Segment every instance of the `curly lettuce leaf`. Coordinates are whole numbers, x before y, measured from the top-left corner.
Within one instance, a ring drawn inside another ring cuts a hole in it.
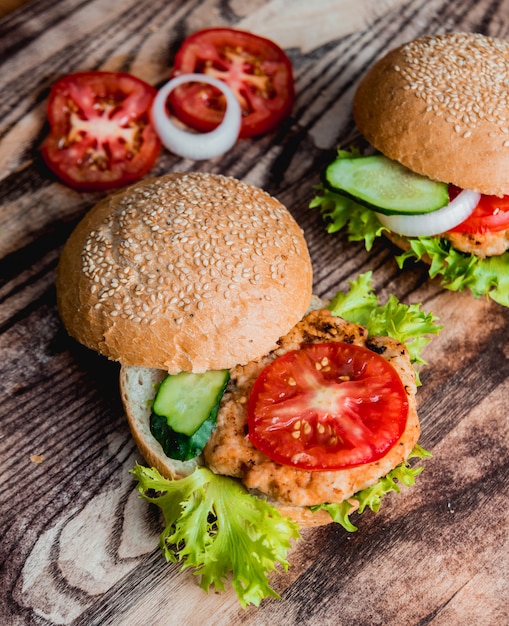
[[[334,522],[338,523],[349,532],[353,532],[357,530],[349,518],[350,513],[355,509],[361,515],[367,507],[374,512],[378,512],[384,496],[391,492],[400,492],[400,484],[411,487],[415,482],[415,477],[423,471],[423,466],[412,467],[408,460],[412,458],[428,458],[432,455],[420,446],[416,444],[407,460],[400,464],[375,484],[354,494],[349,500],[338,504],[328,503],[312,507],[313,511],[324,509],[331,515]]]
[[[310,208],[319,208],[326,223],[326,228],[329,233],[335,233],[345,228],[350,241],[359,242],[364,241],[366,249],[370,251],[376,238],[381,237],[384,231],[388,229],[381,224],[372,210],[362,206],[351,199],[327,189],[322,185],[316,185],[318,193],[309,204]]]
[[[418,261],[426,257],[430,262],[429,276],[433,278],[440,277],[443,288],[454,291],[470,290],[475,299],[486,295],[503,306],[509,306],[509,251],[502,255],[483,259],[472,254],[466,254],[454,249],[447,240],[437,237],[418,237],[406,239],[412,248],[395,258],[401,269],[407,259]],[[384,231],[389,231],[378,220],[374,212],[368,208],[327,188],[321,184],[316,186],[317,193],[310,203],[310,208],[319,208],[326,224],[326,229],[330,234],[345,229],[350,242],[364,242],[366,250],[371,251],[375,239],[382,236]],[[339,150],[337,158],[363,158],[356,150],[347,151]]]
[[[171,562],[182,562],[182,569],[192,567],[200,578],[200,587],[208,592],[211,586],[218,590],[223,590],[225,580],[230,578],[243,609],[250,603],[258,606],[264,597],[280,597],[269,585],[268,574],[279,565],[286,571],[289,565],[286,557],[293,541],[299,538],[298,525],[262,499],[252,495],[235,479],[217,475],[204,467],[198,467],[189,476],[176,480],[165,479],[155,468],[147,468],[137,464],[132,471],[138,482],[138,489],[143,498],[159,507],[163,514],[166,526],[160,537],[160,545],[167,560]]]
[[[509,251],[501,255],[482,259],[474,255],[467,255],[453,248],[449,241],[436,237],[421,237],[408,239],[411,249],[396,257],[399,266],[401,269],[407,259],[420,260],[426,256],[430,261],[429,275],[433,278],[441,275],[444,288],[454,291],[469,289],[476,299],[486,295],[503,306],[509,306]]]
[[[408,305],[400,302],[392,293],[385,304],[380,304],[378,297],[374,292],[372,286],[372,272],[366,272],[353,281],[349,282],[350,290],[346,292],[338,292],[330,302],[329,307],[333,315],[339,316],[350,322],[363,325],[368,329],[369,335],[391,336],[406,345],[412,364],[426,364],[421,355],[423,349],[431,339],[429,335],[438,334],[442,328],[437,322],[437,318],[431,313],[423,313],[420,304]]]

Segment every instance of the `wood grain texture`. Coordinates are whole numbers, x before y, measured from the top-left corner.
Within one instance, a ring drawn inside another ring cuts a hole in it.
[[[351,97],[362,72],[384,51],[418,35],[456,29],[509,37],[509,0],[377,0],[289,2],[254,0],[154,0],[150,2],[98,0],[37,0],[0,20],[0,414],[0,558],[1,568],[0,623],[14,626],[223,624],[402,625],[508,624],[509,547],[508,482],[509,312],[496,304],[445,291],[418,264],[399,273],[390,244],[378,243],[370,253],[339,235],[328,235],[318,213],[307,208],[322,170],[338,146],[360,141],[351,118]],[[203,594],[191,573],[166,564],[157,547],[160,522],[156,512],[137,497],[129,470],[139,458],[128,432],[118,395],[118,367],[72,342],[61,327],[55,307],[54,274],[61,247],[76,223],[101,195],[76,193],[55,182],[41,162],[37,149],[47,131],[44,106],[50,84],[62,74],[81,69],[126,70],[158,86],[168,78],[174,53],[183,38],[197,28],[222,24],[254,29],[261,36],[279,34],[294,64],[297,98],[292,116],[275,134],[238,143],[227,155],[205,162],[192,162],[163,152],[153,173],[198,170],[229,174],[265,188],[288,206],[306,232],[315,272],[315,292],[327,298],[363,271],[373,270],[376,288],[383,298],[392,292],[409,302],[420,302],[439,316],[445,331],[429,345],[418,394],[423,446],[434,452],[415,488],[391,496],[377,515],[364,514],[354,535],[333,526],[307,531],[290,556],[291,570],[272,579],[283,599],[265,601],[260,608],[240,609],[233,592]]]

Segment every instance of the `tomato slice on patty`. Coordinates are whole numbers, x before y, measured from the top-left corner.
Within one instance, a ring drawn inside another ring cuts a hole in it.
[[[122,186],[138,180],[152,168],[160,151],[161,143],[151,121],[150,112],[157,90],[143,81],[127,73],[115,72],[90,71],[66,75],[53,84],[49,95],[47,110],[50,131],[41,148],[42,155],[49,168],[67,185],[82,191],[106,190]]]
[[[393,366],[382,357],[366,348],[341,342],[304,345],[300,350],[292,351],[278,358],[264,368],[255,382],[248,404],[248,437],[255,447],[278,463],[308,470],[337,470],[373,462],[383,457],[400,438],[405,429],[408,413],[408,399],[402,382]]]
[[[290,113],[294,99],[294,83],[291,63],[284,51],[272,41],[245,31],[227,28],[214,28],[198,31],[185,39],[175,57],[173,76],[192,73],[201,73],[213,76],[225,82],[234,92],[241,105],[242,113],[242,123],[239,136],[245,138],[263,134],[272,130]],[[204,132],[209,132],[219,125],[224,116],[225,106],[224,96],[215,87],[202,83],[190,83],[179,87],[170,94],[169,103],[173,113],[183,122],[192,128]]]
[[[500,197],[482,194],[478,204],[469,217],[461,223],[448,231],[449,232],[468,234],[481,234],[493,232],[498,232],[509,229],[509,196],[504,196]],[[449,189],[450,198],[452,199],[461,191],[450,184]]]

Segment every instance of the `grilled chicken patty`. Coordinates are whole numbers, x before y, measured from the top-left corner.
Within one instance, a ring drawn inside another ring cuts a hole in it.
[[[497,232],[489,232],[485,233],[469,234],[453,232],[443,234],[444,237],[450,240],[452,244],[456,249],[469,254],[473,254],[482,258],[504,254],[509,248],[509,230]]]
[[[419,424],[416,409],[415,394],[416,390],[415,375],[405,346],[390,337],[368,337],[367,329],[334,316],[326,308],[311,312],[286,335],[279,340],[277,348],[266,356],[231,370],[231,378],[221,404],[217,419],[217,425],[204,450],[204,458],[210,469],[219,474],[237,477],[250,489],[254,489],[284,504],[292,506],[310,506],[325,503],[341,502],[360,490],[372,485],[408,457],[419,436]],[[253,446],[247,435],[247,402],[254,383],[263,368],[273,360],[289,351],[299,349],[303,344],[339,341],[366,347],[376,352],[392,364],[403,382],[409,402],[409,413],[406,427],[401,437],[383,458],[371,463],[352,468],[328,471],[310,471],[276,463]]]

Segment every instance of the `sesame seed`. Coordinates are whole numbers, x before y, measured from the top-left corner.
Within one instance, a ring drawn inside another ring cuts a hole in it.
[[[198,174],[169,175],[134,188],[131,193],[119,196],[110,206],[110,212],[88,236],[82,250],[82,267],[84,275],[88,277],[96,308],[112,316],[127,319],[134,323],[152,324],[151,315],[165,314],[176,324],[181,324],[188,313],[205,309],[207,299],[220,296],[228,299],[245,285],[258,283],[268,277],[279,280],[281,285],[290,280],[294,265],[281,255],[281,250],[289,251],[293,258],[306,256],[305,243],[300,231],[285,209],[264,191],[228,177]],[[273,298],[270,292],[262,296],[269,301]],[[228,195],[228,208],[225,215],[225,195]]]
[[[403,89],[413,91],[416,97],[424,100],[425,110],[435,115],[445,114],[444,120],[453,125],[455,132],[465,138],[470,137],[480,119],[495,126],[489,136],[505,135],[509,131],[506,123],[508,103],[507,94],[509,82],[509,42],[495,38],[473,33],[448,33],[442,35],[421,37],[403,46],[401,52],[404,63],[399,63],[392,68],[404,79]],[[461,126],[458,122],[467,125],[469,129],[463,132]]]

